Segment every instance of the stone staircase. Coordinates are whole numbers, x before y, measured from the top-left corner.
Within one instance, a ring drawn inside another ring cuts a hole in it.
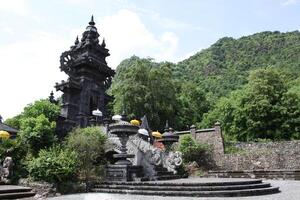
[[[29,197],[33,197],[35,194],[36,193],[32,192],[32,189],[28,187],[17,186],[13,185],[0,185],[0,199],[17,199]]]
[[[143,181],[147,181],[162,180],[166,180],[177,179],[182,178],[178,175],[174,174],[174,173],[169,171],[165,168],[161,166],[156,166],[154,167],[155,173],[155,175],[150,179],[149,177],[145,177],[141,180]]]
[[[243,180],[227,179],[212,179],[216,181],[213,181],[210,179],[201,178],[195,181],[188,179],[180,179],[169,181],[159,181],[137,182],[104,182],[96,184],[92,192],[111,193],[133,194],[140,195],[146,195],[169,196],[175,196],[198,197],[226,197],[249,196],[264,195],[278,193],[280,188],[276,187],[272,187],[269,183],[263,183],[262,180],[254,179]]]
[[[136,156],[130,161],[135,165],[141,166],[143,167],[143,171],[144,177],[140,178],[140,180],[144,181],[163,180],[174,179],[181,178],[177,175],[173,173],[175,172],[169,170],[161,164],[158,164],[153,161],[153,155],[152,153],[157,150],[155,147],[148,142],[142,139],[136,135],[129,137],[129,139],[127,145],[127,151],[129,154],[133,154]],[[121,151],[119,150],[121,145],[119,139],[115,137],[111,136],[109,136],[110,143],[113,145],[113,149],[117,152]]]

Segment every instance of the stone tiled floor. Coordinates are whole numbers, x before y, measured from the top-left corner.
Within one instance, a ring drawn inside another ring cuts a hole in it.
[[[214,200],[228,199],[229,200],[236,200],[240,199],[244,200],[300,200],[300,181],[294,181],[288,180],[290,181],[280,180],[264,180],[270,183],[276,187],[280,187],[281,193],[270,195],[250,197],[218,197],[210,198],[202,197],[204,198],[197,197],[199,198],[183,197],[171,197],[149,196],[133,195],[115,194],[93,193],[83,194],[71,195],[67,195],[48,199],[55,200],[100,200],[98,199],[105,200],[197,200],[201,199]],[[196,180],[189,180],[191,181],[197,181]],[[216,181],[212,179],[211,181]],[[182,180],[185,181],[187,180]]]

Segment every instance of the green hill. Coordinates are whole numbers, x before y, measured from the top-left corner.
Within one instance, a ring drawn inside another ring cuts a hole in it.
[[[178,63],[173,70],[174,78],[192,81],[200,85],[206,92],[210,92],[214,95],[218,97],[226,95],[231,91],[238,88],[247,82],[247,78],[250,70],[272,66],[286,72],[292,80],[300,75],[300,32],[298,31],[283,33],[277,32],[263,32],[248,36],[242,37],[238,39],[234,39],[229,37],[222,38],[210,47],[199,52],[189,58]]]
[[[243,37],[237,39],[226,37],[219,40],[211,46],[176,64],[166,62],[158,63],[150,59],[144,59],[134,56],[121,62],[116,71],[116,75],[110,91],[116,97],[112,107],[116,113],[125,110],[129,116],[141,117],[142,113],[148,113],[150,124],[157,124],[156,128],[161,130],[166,119],[168,119],[172,126],[177,129],[183,129],[193,124],[203,127],[211,126],[216,120],[222,121],[224,130],[232,137],[241,140],[253,140],[257,138],[280,139],[300,138],[300,31],[283,33],[277,32],[263,32]]]

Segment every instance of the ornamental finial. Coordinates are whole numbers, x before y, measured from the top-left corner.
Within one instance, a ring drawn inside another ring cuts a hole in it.
[[[166,119],[165,131],[167,132],[169,129],[168,119],[167,121]]]
[[[78,36],[77,36],[75,41],[74,43],[76,46],[79,42]]]
[[[102,47],[106,47],[105,39],[104,37],[101,45]]]
[[[51,91],[50,94],[49,99],[50,103],[56,103],[56,102],[53,91]]]
[[[94,26],[95,24],[93,14],[91,17],[91,21],[90,19],[89,25]]]

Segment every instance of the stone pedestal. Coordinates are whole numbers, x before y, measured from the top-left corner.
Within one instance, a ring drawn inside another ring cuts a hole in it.
[[[129,181],[133,181],[137,178],[139,178],[143,176],[143,171],[142,166],[123,165],[119,165],[115,164],[113,165],[108,165],[106,168],[106,180],[109,181],[125,182]]]

